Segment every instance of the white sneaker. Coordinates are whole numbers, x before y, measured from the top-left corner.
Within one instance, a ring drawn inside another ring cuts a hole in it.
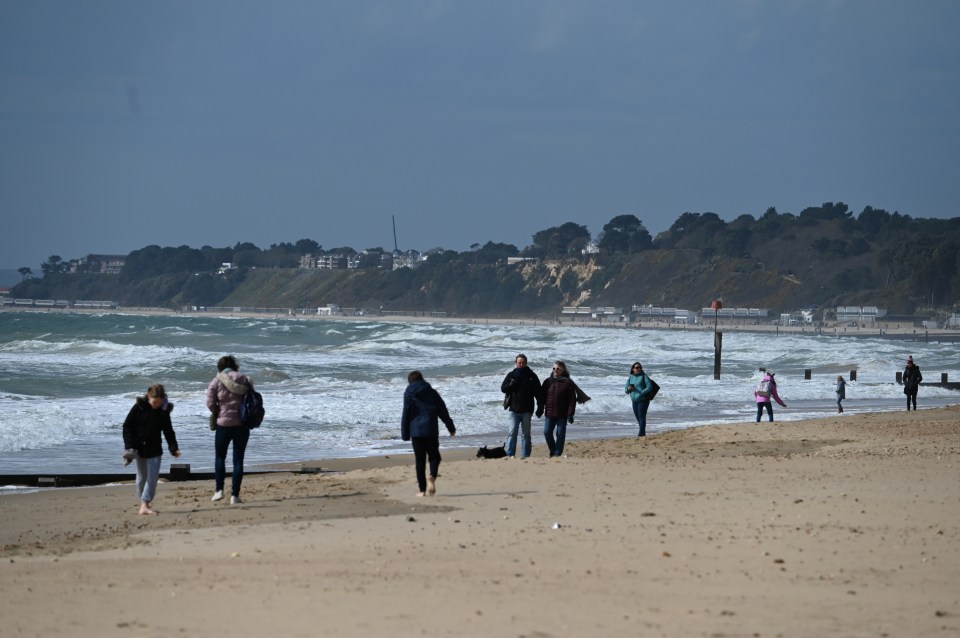
[[[232,505],[238,504],[242,504],[242,499],[238,496],[231,496],[230,503]]]
[[[224,494],[222,490],[220,490],[215,492],[215,493],[211,499],[211,501],[215,502],[223,499],[224,498]]]

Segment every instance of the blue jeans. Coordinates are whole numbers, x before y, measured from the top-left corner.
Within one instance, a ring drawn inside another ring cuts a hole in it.
[[[136,487],[138,499],[144,503],[149,503],[153,501],[156,493],[156,489],[161,467],[161,456],[149,458],[138,457],[135,461],[136,463]]]
[[[215,473],[216,491],[222,491],[224,488],[226,468],[226,459],[228,447],[233,443],[232,496],[239,496],[243,475],[243,467],[245,451],[250,434],[250,429],[242,425],[229,427],[217,425],[215,437]]]
[[[649,406],[649,400],[641,400],[639,401],[633,402],[633,411],[639,426],[638,436],[642,437],[645,436],[646,424],[646,416]]]
[[[531,424],[532,412],[517,413],[517,412],[508,411],[508,422],[509,432],[506,449],[507,457],[515,457],[517,442],[518,429],[522,437],[522,447],[521,458],[525,458],[529,457],[532,451],[531,432]]]
[[[555,417],[546,416],[544,424],[544,436],[552,458],[562,456],[565,439],[567,420],[567,416]],[[556,430],[556,439],[554,439],[554,430]]]

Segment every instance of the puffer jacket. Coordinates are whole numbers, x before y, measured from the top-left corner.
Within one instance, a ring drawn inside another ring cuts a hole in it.
[[[253,389],[252,380],[232,369],[226,369],[218,374],[210,383],[206,391],[206,405],[211,412],[216,411],[219,405],[219,415],[217,419],[217,426],[233,427],[241,426],[240,409],[243,395],[248,391]]]
[[[442,398],[436,390],[427,382],[422,379],[409,384],[404,393],[401,421],[401,439],[408,442],[412,437],[417,438],[439,436],[439,426],[438,421],[443,421],[450,433],[454,434],[456,429]]]
[[[547,417],[561,418],[575,415],[577,394],[575,384],[567,377],[551,376],[545,380],[542,387],[544,396],[544,413]]]
[[[903,372],[902,379],[905,389],[913,392],[917,390],[923,379],[922,375],[918,366],[914,365],[910,366],[908,365]]]
[[[166,403],[158,409],[153,409],[146,397],[138,397],[135,404],[129,412],[123,424],[123,436],[125,449],[135,449],[140,458],[152,458],[162,456],[163,452],[161,434],[165,437],[171,454],[175,454],[179,449],[170,416],[173,407],[173,403]]]

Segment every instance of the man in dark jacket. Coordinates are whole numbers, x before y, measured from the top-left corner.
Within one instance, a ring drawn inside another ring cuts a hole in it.
[[[522,436],[521,458],[528,458],[532,452],[531,429],[531,420],[535,407],[539,415],[543,412],[543,400],[542,387],[538,377],[528,366],[526,354],[517,354],[515,361],[517,367],[507,374],[501,386],[501,390],[506,396],[504,406],[508,408],[508,423],[509,431],[507,445],[507,458],[514,458],[516,451],[518,429]]]
[[[408,385],[404,393],[401,423],[401,432],[402,440],[412,442],[419,490],[417,496],[432,495],[436,492],[435,484],[441,459],[439,448],[439,421],[443,421],[452,437],[456,434],[456,427],[440,394],[426,382],[421,372],[416,370],[408,374]],[[426,476],[426,462],[429,457],[430,475]]]

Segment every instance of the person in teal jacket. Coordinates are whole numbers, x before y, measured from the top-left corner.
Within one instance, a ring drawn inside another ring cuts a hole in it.
[[[629,377],[625,385],[625,394],[630,396],[632,403],[634,414],[638,422],[639,428],[638,437],[644,437],[646,429],[646,416],[650,401],[649,396],[653,389],[652,385],[649,378],[644,372],[640,362],[636,362],[632,365]]]

